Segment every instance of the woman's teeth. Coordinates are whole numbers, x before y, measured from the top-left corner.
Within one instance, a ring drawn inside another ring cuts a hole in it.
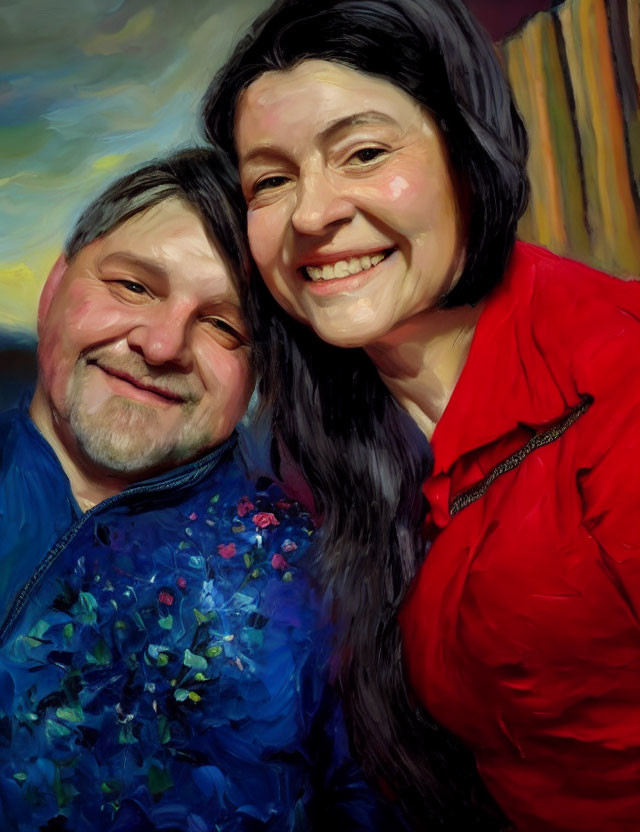
[[[341,278],[357,274],[373,267],[380,263],[385,258],[387,253],[378,253],[371,255],[365,255],[361,257],[353,257],[347,260],[341,260],[331,265],[315,266],[306,266],[303,270],[312,281],[327,280],[331,280],[337,278]]]

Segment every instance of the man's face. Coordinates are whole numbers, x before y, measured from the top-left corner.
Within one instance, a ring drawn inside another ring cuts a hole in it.
[[[70,455],[107,471],[136,478],[189,461],[225,440],[245,411],[253,386],[246,327],[237,292],[227,266],[217,247],[210,241],[196,212],[174,197],[140,213],[80,251],[68,265],[40,320],[39,386],[49,405],[54,429]]]

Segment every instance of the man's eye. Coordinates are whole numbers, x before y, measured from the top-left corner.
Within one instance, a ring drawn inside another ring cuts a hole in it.
[[[254,187],[254,192],[257,193],[265,190],[279,187],[289,181],[286,176],[269,176],[257,182]]]
[[[141,284],[134,281],[125,280],[121,280],[117,282],[130,292],[137,294],[143,294],[147,291],[145,287]]]
[[[216,318],[212,318],[208,320],[215,328],[233,335],[237,335],[236,330],[232,326],[222,319]]]
[[[366,164],[374,161],[387,152],[384,148],[374,147],[365,147],[355,152],[349,159],[350,162]]]
[[[242,334],[232,325],[225,320],[220,318],[206,318],[206,322],[210,324],[214,329],[224,337],[226,343],[237,346],[248,343],[246,337]]]

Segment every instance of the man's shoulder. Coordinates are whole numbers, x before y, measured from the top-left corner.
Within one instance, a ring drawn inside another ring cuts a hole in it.
[[[11,451],[22,443],[26,437],[23,426],[25,416],[23,410],[17,406],[0,412],[0,468],[4,467],[11,454]]]

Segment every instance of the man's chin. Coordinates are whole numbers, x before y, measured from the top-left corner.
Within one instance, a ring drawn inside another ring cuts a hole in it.
[[[178,466],[206,452],[209,444],[209,436],[188,436],[188,431],[167,430],[154,408],[133,402],[117,403],[112,401],[109,406],[89,416],[83,408],[73,408],[70,417],[70,426],[81,453],[94,467],[116,476],[122,476],[130,480],[143,479],[159,471]]]

